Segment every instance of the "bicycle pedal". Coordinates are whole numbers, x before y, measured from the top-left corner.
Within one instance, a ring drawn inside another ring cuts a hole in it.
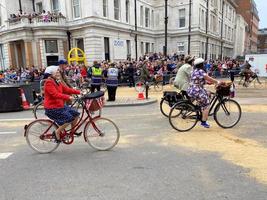
[[[82,132],[77,132],[79,133],[74,133],[75,138],[76,137],[80,137],[82,134]]]

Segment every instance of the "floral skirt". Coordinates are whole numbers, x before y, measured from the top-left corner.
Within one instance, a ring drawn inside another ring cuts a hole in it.
[[[194,100],[196,100],[202,109],[203,110],[207,108],[210,104],[208,91],[206,89],[199,86],[192,85],[194,86],[190,86],[188,90],[187,89],[188,96]]]
[[[54,121],[60,126],[67,123],[70,123],[75,120],[75,118],[79,116],[81,114],[74,109],[68,106],[64,106],[64,108],[54,109],[45,109],[45,113],[50,119]]]

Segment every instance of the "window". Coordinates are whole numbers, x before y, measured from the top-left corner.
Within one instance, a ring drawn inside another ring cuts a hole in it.
[[[76,39],[76,47],[77,47],[84,51],[84,42],[83,38],[78,38],[80,39]]]
[[[141,55],[144,55],[144,44],[145,43],[141,42],[141,48],[140,46],[141,50]]]
[[[140,6],[140,26],[143,26],[144,17],[144,13],[142,12],[144,12],[143,7],[144,6]]]
[[[108,16],[108,5],[107,0],[103,0],[103,16],[106,17]]]
[[[114,0],[114,19],[116,20],[120,20],[120,0]]]
[[[131,44],[130,40],[128,40],[126,41],[127,47],[127,58],[131,58]]]
[[[185,49],[184,44],[183,42],[179,42],[178,44],[177,42],[178,52],[179,53],[184,53]]]
[[[154,47],[154,43],[152,43],[151,46],[151,52],[155,53],[154,52],[155,50]]]
[[[74,18],[79,18],[80,16],[80,0],[72,0],[73,6],[73,14]]]
[[[57,40],[45,40],[45,43],[46,53],[58,53],[58,49]]]
[[[201,27],[204,28],[205,28],[205,12],[202,8],[201,13]]]
[[[145,27],[149,27],[150,19],[150,9],[149,8],[145,8]]]
[[[179,9],[179,28],[185,27],[185,9]]]
[[[5,65],[4,58],[4,48],[3,44],[0,44],[0,67],[2,67],[2,69],[0,68],[2,70],[3,70]]]
[[[37,4],[36,2],[36,11],[39,13],[41,13],[43,10],[42,2],[38,2]]]
[[[126,8],[126,22],[129,23],[130,9],[130,4],[129,0],[126,0],[126,6],[125,4]]]
[[[149,53],[150,51],[150,43],[146,43],[146,48],[145,46],[146,53]]]
[[[51,0],[52,7],[51,5],[52,9],[52,11],[56,12],[56,14],[59,10],[59,5],[58,0]]]
[[[154,28],[154,10],[152,10],[151,13],[151,27]]]

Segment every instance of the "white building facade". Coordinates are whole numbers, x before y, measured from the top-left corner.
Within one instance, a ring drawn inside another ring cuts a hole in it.
[[[22,67],[39,66],[46,66],[54,63],[59,59],[67,56],[68,51],[70,47],[78,47],[84,50],[89,64],[96,60],[124,60],[127,58],[135,58],[135,34],[137,34],[137,57],[150,52],[162,52],[164,44],[164,24],[165,10],[164,5],[165,1],[161,0],[137,0],[137,31],[135,31],[135,0],[96,0],[28,0],[22,1],[21,10],[26,13],[39,12],[43,10],[57,13],[61,12],[66,18],[62,17],[57,17],[49,22],[45,22],[39,18],[34,18],[30,20],[26,17],[22,17],[18,20],[12,21],[8,20],[11,14],[17,14],[20,8],[17,0],[0,0],[1,9],[0,10],[1,17],[0,38],[0,56],[1,66],[6,68],[10,66]],[[233,0],[168,0],[168,46],[167,50],[168,54],[176,53],[181,54],[189,53],[195,56],[200,56],[209,59],[216,59],[221,57],[233,57],[235,48],[236,30],[236,5]],[[189,11],[191,1],[191,19],[190,52],[188,48],[189,38]]]

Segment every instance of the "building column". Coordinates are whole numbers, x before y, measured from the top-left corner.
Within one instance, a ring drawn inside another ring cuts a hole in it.
[[[40,44],[40,40],[37,40],[36,42],[37,56],[37,62],[38,68],[41,68],[42,66],[41,49]]]
[[[68,51],[69,53],[68,48],[68,41],[67,40],[63,40],[63,50],[64,58],[67,59],[68,57]]]
[[[32,42],[30,41],[24,41],[25,51],[25,55],[26,61],[25,59],[26,63],[25,61],[27,67],[32,67],[34,65],[33,60],[33,55],[32,46]]]
[[[8,45],[8,54],[9,64],[9,68],[10,66],[12,67],[16,65],[15,50],[15,48],[14,43],[9,42]]]

